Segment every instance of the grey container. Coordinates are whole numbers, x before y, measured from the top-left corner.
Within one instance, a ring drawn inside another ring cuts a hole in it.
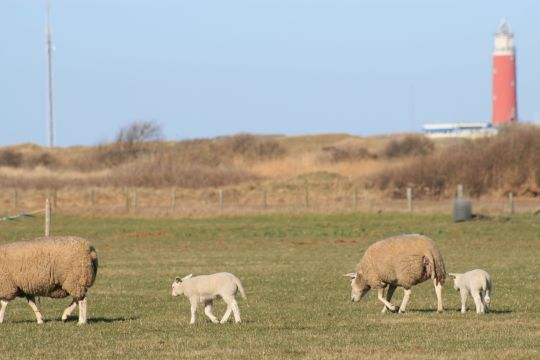
[[[468,221],[472,219],[472,200],[465,198],[456,198],[453,202],[453,221],[455,222]]]

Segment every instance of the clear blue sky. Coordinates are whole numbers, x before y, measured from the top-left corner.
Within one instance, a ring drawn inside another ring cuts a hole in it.
[[[91,145],[113,138],[119,128],[135,120],[154,120],[162,126],[165,138],[171,140],[228,135],[243,132],[262,134],[289,134],[344,133],[368,135],[419,130],[424,122],[489,121],[491,117],[491,56],[494,34],[502,17],[506,17],[514,34],[517,48],[519,117],[524,120],[540,122],[540,0],[474,0],[386,0],[377,1],[341,0],[51,0],[54,38],[55,143],[60,146]],[[45,21],[44,0],[1,0],[0,8],[0,146],[28,142],[46,145],[46,65],[44,31]]]

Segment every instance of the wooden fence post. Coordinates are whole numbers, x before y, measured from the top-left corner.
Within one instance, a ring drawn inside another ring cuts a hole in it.
[[[173,189],[171,195],[171,206],[172,210],[175,210],[176,208],[176,189]]]
[[[412,188],[408,187],[406,191],[407,200],[407,204],[408,212],[412,212],[413,210],[412,193]]]
[[[457,198],[463,198],[463,186],[462,184],[458,184],[457,189]]]
[[[514,214],[515,212],[515,208],[514,197],[512,192],[510,192],[509,195],[510,211],[511,214]]]
[[[309,186],[307,181],[305,181],[304,196],[304,203],[306,208],[309,207]]]
[[[90,198],[92,207],[93,206],[97,205],[96,204],[96,199],[95,190],[93,187],[91,190]]]
[[[267,191],[265,190],[264,189],[262,193],[263,197],[263,208],[266,209],[267,207]]]
[[[219,189],[219,203],[220,209],[223,209],[223,201],[224,203],[223,194],[223,190],[221,189]]]
[[[50,235],[51,215],[51,205],[48,197],[47,196],[45,203],[45,236],[49,237],[48,236]]]
[[[125,187],[123,188],[123,192],[125,199],[125,209],[128,214],[130,210],[130,201],[129,192],[127,188]]]

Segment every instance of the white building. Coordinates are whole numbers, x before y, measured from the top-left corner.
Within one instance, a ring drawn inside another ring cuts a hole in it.
[[[426,124],[422,127],[425,135],[431,138],[477,138],[497,135],[497,130],[491,123],[485,122],[472,122],[470,123],[448,123]]]

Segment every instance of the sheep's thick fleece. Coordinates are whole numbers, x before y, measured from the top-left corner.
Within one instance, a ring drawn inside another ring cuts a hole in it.
[[[87,240],[77,237],[44,237],[29,241],[20,241],[0,246],[0,299],[10,300],[27,295],[40,296],[55,298],[62,298],[69,295],[76,299],[84,298],[88,288],[92,286],[95,280],[98,266],[97,255],[93,246]]]
[[[415,285],[431,278],[443,285],[445,281],[446,274],[443,259],[433,240],[425,236],[415,234],[392,237],[375,243],[368,248],[357,267],[357,272],[362,274],[368,285],[373,288],[378,288],[386,286],[386,284],[395,284],[404,288],[408,289]],[[427,259],[431,262],[427,265],[423,259]],[[433,269],[429,268],[429,264],[433,264]]]

